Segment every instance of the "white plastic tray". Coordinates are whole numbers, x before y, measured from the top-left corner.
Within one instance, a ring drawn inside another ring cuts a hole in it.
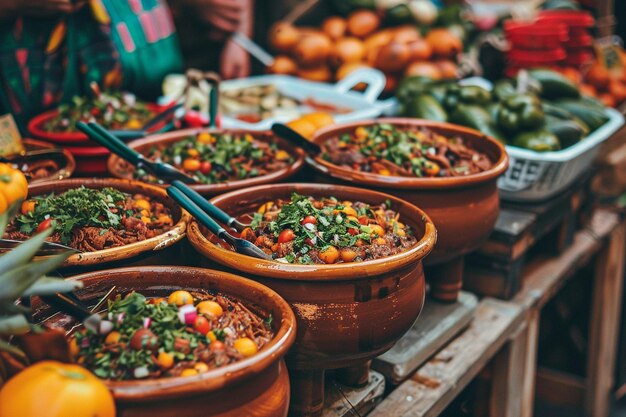
[[[350,108],[352,112],[334,115],[335,122],[341,123],[374,118],[378,117],[382,110],[376,101],[385,86],[386,79],[383,73],[377,70],[364,68],[353,72],[336,84],[321,83],[309,81],[290,76],[280,75],[265,75],[225,81],[220,84],[221,91],[226,91],[258,85],[275,85],[281,93],[298,100],[313,99],[322,103],[329,103],[342,108]],[[221,114],[222,126],[226,128],[239,128],[251,130],[269,130],[274,122],[288,122],[284,118],[278,117],[265,119],[257,123],[248,123],[237,119],[226,114]],[[367,84],[366,90],[362,92],[351,91],[351,89],[361,83]]]

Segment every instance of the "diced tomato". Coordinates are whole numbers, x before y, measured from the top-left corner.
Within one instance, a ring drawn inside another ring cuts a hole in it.
[[[304,219],[300,222],[302,225],[310,223],[311,224],[316,224],[317,222],[317,221],[316,217],[312,215],[307,215],[309,216],[304,217]]]
[[[278,239],[278,243],[286,243],[291,241],[295,239],[295,234],[293,230],[289,229],[284,229],[279,235]]]
[[[208,175],[211,171],[212,169],[212,165],[210,161],[202,161],[200,167],[200,172],[205,175]]]
[[[52,226],[52,222],[53,222],[52,218],[47,218],[49,219],[46,219],[39,224],[36,230],[37,233],[40,233],[46,230]]]
[[[195,320],[193,325],[195,330],[200,333],[200,334],[205,335],[211,330],[211,326],[208,320],[203,316],[198,316]]]

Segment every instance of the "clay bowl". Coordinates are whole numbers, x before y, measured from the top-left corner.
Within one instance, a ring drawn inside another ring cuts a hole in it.
[[[367,382],[370,359],[388,350],[414,323],[423,307],[425,288],[422,260],[433,248],[436,238],[435,226],[425,213],[416,207],[393,196],[358,188],[319,184],[279,184],[253,187],[218,196],[210,201],[235,217],[251,212],[270,199],[289,198],[292,192],[318,197],[334,196],[339,199],[379,204],[388,198],[404,220],[415,232],[419,242],[407,251],[385,258],[365,262],[328,265],[309,265],[289,264],[253,258],[236,253],[217,244],[216,238],[192,220],[188,229],[188,237],[193,247],[212,262],[249,277],[275,290],[290,303],[296,314],[298,325],[296,342],[287,359],[292,385],[291,416],[318,416],[324,403],[324,370],[329,369],[342,369],[335,374],[346,384],[357,385]]]
[[[154,147],[164,146],[181,140],[205,130],[211,133],[226,133],[241,134],[248,133],[260,140],[268,142],[276,142],[280,149],[286,150],[296,160],[291,166],[266,175],[247,179],[231,181],[215,184],[200,184],[192,185],[192,188],[201,194],[210,197],[234,190],[257,185],[281,182],[297,174],[304,167],[304,152],[283,139],[275,136],[270,132],[252,132],[244,130],[203,129],[195,128],[151,136],[147,138],[136,140],[129,143],[130,147],[145,155]],[[112,176],[120,178],[132,178],[134,167],[118,156],[112,154],[108,161],[108,169]]]
[[[73,174],[76,167],[76,163],[74,158],[70,152],[63,148],[64,162],[59,163],[59,171],[54,172],[52,176],[31,179],[29,183],[34,184],[52,180],[56,180],[69,178]],[[24,148],[28,151],[43,149],[49,149],[56,148],[55,145],[42,141],[31,139],[23,139]]]
[[[444,178],[411,178],[395,176],[386,176],[356,171],[329,163],[320,157],[307,158],[307,162],[317,171],[317,181],[357,185],[391,194],[420,207],[431,217],[436,226],[438,235],[437,246],[425,262],[427,275],[431,289],[430,296],[443,301],[456,301],[462,284],[463,261],[464,255],[477,249],[484,243],[492,231],[499,213],[499,198],[497,184],[497,178],[505,172],[508,166],[508,156],[503,145],[497,141],[474,130],[451,124],[404,118],[391,118],[337,125],[319,131],[312,140],[316,143],[321,144],[331,137],[354,131],[356,127],[384,123],[390,124],[400,127],[424,127],[446,136],[459,136],[471,147],[486,154],[493,163],[492,168],[484,172],[464,177]]]
[[[174,224],[169,231],[149,239],[122,246],[91,252],[84,252],[70,256],[60,267],[66,271],[79,271],[84,272],[85,268],[94,267],[101,269],[101,264],[115,263],[121,266],[129,262],[152,255],[157,258],[155,262],[161,262],[165,255],[159,251],[168,248],[183,239],[190,217],[188,213],[180,208],[175,202],[168,197],[165,189],[137,181],[113,179],[80,178],[82,179],[72,179],[29,185],[29,196],[47,195],[53,192],[60,193],[83,185],[88,188],[101,188],[110,187],[132,194],[141,193],[161,202],[170,209],[174,220]]]
[[[295,317],[288,304],[275,292],[259,283],[224,272],[195,268],[154,266],[114,269],[89,273],[73,277],[84,283],[84,288],[76,294],[89,305],[94,304],[102,298],[112,286],[116,286],[116,292],[123,294],[136,290],[147,296],[166,296],[174,290],[215,290],[238,299],[253,310],[272,314],[275,337],[255,355],[230,365],[214,369],[196,376],[168,378],[153,380],[105,382],[115,398],[118,417],[170,417],[175,415],[189,417],[242,417],[286,417],[290,393],[289,380],[283,357],[294,342],[296,331]],[[69,330],[75,322],[63,314],[56,314],[46,321],[49,325]],[[39,299],[33,298],[33,309],[36,313],[35,318],[41,321],[51,316],[51,311],[41,303]]]

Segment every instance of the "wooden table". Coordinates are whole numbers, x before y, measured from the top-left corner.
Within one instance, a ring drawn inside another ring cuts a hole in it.
[[[589,225],[575,235],[573,245],[557,257],[545,257],[533,260],[526,269],[522,291],[513,299],[508,302],[485,297],[480,301],[474,320],[469,328],[450,343],[387,396],[368,416],[375,417],[414,416],[435,416],[440,414],[477,375],[486,370],[491,381],[488,402],[488,415],[495,417],[528,417],[533,415],[536,374],[536,361],[540,313],[542,308],[582,266],[595,262],[593,284],[590,340],[587,378],[583,385],[584,408],[587,416],[606,417],[609,410],[613,383],[624,271],[624,258],[626,242],[626,223],[615,213],[600,210],[595,212]],[[567,390],[570,385],[564,384],[562,388]]]

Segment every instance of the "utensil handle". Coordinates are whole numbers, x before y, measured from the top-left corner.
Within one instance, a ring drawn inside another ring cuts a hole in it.
[[[41,296],[44,301],[51,306],[56,308],[65,313],[70,315],[78,320],[83,321],[92,315],[91,311],[86,308],[82,303],[76,301],[73,297],[69,297],[64,294],[58,293],[53,295]]]
[[[132,164],[136,165],[143,160],[143,156],[130,148],[120,140],[98,125],[94,123],[85,124],[85,123],[79,121],[77,124],[78,129],[89,136],[93,140],[106,148],[112,152],[118,155]]]
[[[201,209],[217,221],[230,226],[236,219],[226,213],[216,206],[211,203],[197,192],[187,185],[178,180],[175,180],[170,184],[181,191]]]
[[[274,123],[271,128],[272,132],[278,136],[281,137],[302,148],[309,153],[314,154],[318,154],[321,150],[319,146],[315,143],[311,141],[290,127],[285,124],[281,123]]]
[[[177,187],[169,186],[167,190],[168,195],[189,212],[202,224],[206,227],[219,238],[224,238],[229,236],[224,228],[220,226],[217,222],[198,206]]]
[[[146,137],[147,132],[143,130],[112,130],[108,132],[113,135],[117,138],[123,141],[128,141],[136,139]]]

